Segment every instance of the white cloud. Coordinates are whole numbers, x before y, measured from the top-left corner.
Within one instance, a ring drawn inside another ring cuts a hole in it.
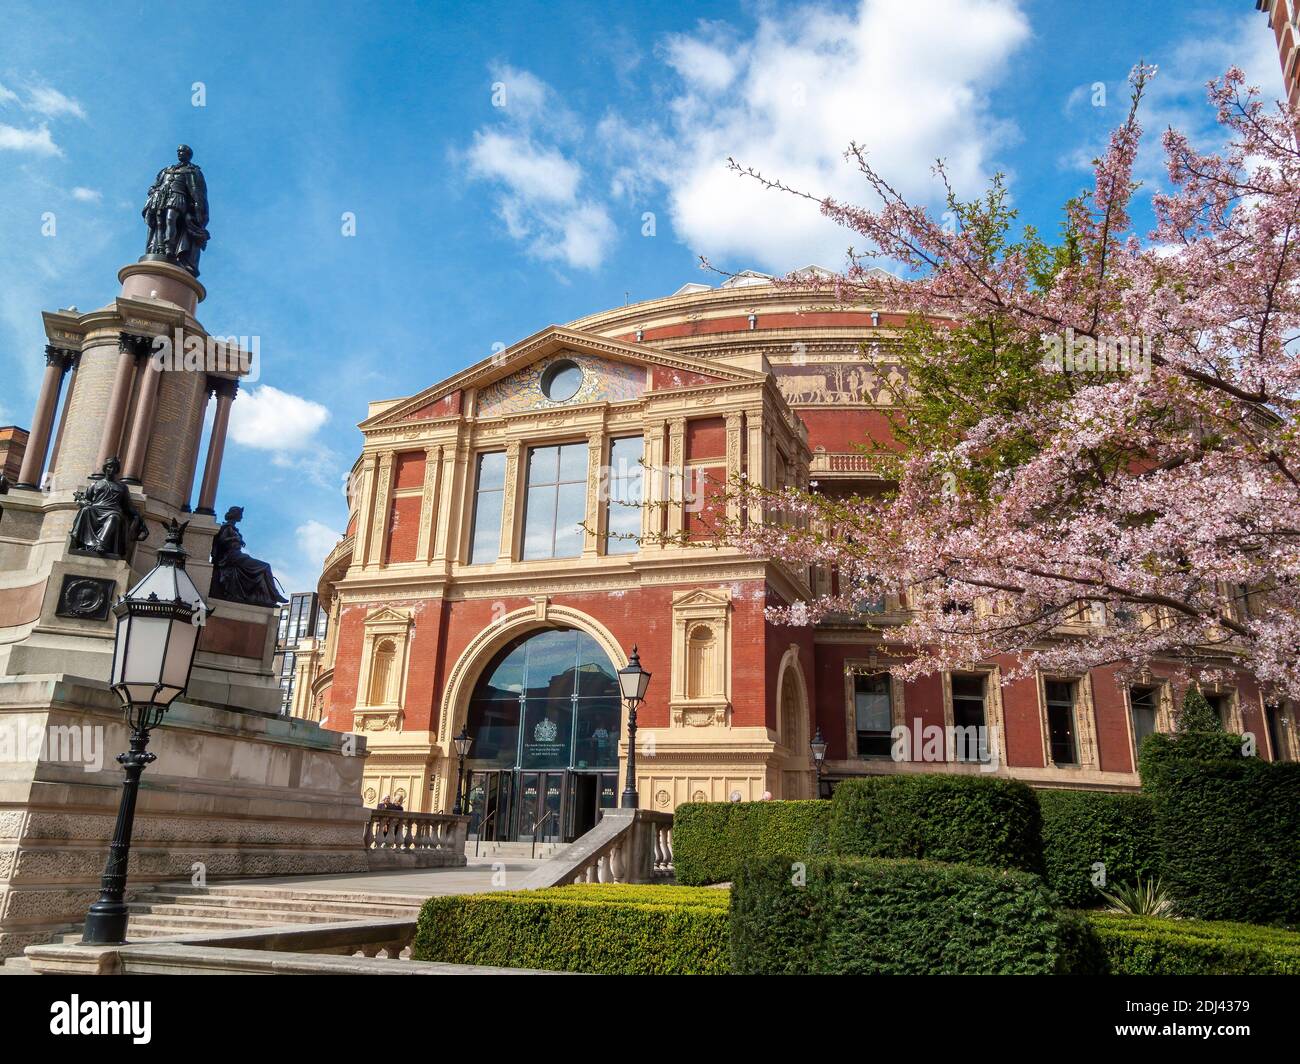
[[[685,81],[705,91],[719,92],[731,85],[739,72],[744,59],[744,52],[736,53],[720,30],[708,40],[680,34],[671,35],[664,44],[665,59]]]
[[[320,447],[314,436],[329,418],[329,411],[322,405],[264,384],[241,392],[231,408],[230,437],[237,443],[259,450],[279,452],[303,452]]]
[[[76,186],[71,191],[71,195],[73,199],[79,202],[99,202],[102,198],[102,193],[98,190],[80,186]]]
[[[495,208],[509,236],[523,244],[531,257],[579,269],[595,269],[602,264],[617,234],[606,207],[581,191],[586,177],[582,164],[560,147],[581,131],[574,114],[560,102],[553,89],[531,73],[497,65],[491,70],[495,81],[505,86],[505,106],[500,108],[499,121],[476,131],[461,159],[470,177],[496,186]]]
[[[471,174],[477,177],[499,180],[525,201],[566,202],[573,200],[582,174],[581,168],[557,150],[535,146],[526,136],[481,129],[474,135],[474,142],[467,155]]]
[[[24,108],[51,118],[69,116],[85,120],[86,112],[78,101],[48,86],[35,86],[28,89],[28,98]]]
[[[815,204],[761,187],[725,169],[727,156],[812,194],[860,202],[865,191],[861,177],[842,157],[850,142],[862,143],[896,188],[911,198],[932,202],[937,192],[930,170],[935,159],[944,158],[958,193],[974,193],[989,177],[991,153],[1012,131],[989,116],[984,94],[1008,70],[1007,59],[1029,36],[1028,23],[1015,0],[935,0],[926,4],[863,0],[846,14],[816,5],[760,16],[751,40],[724,47],[718,26],[704,23],[694,35],[674,35],[666,45],[667,60],[685,82],[668,105],[669,125],[663,144],[641,154],[667,189],[673,228],[692,249],[707,256],[739,258],[743,263],[783,272],[811,260],[839,264],[853,235],[819,216]]]
[[[15,92],[9,89],[4,85],[0,83],[0,105],[18,102],[19,97]]]
[[[0,123],[0,150],[9,150],[30,153],[43,156],[58,156],[63,153],[53,141],[47,127],[43,125],[38,128],[25,130],[6,124]]]

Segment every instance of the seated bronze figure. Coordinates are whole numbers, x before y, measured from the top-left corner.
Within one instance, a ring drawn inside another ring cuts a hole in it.
[[[79,507],[71,529],[71,547],[76,550],[109,558],[125,558],[132,544],[147,538],[148,534],[144,520],[132,504],[129,489],[117,479],[121,464],[115,456],[104,462],[102,478],[92,481],[88,487],[75,492],[74,497]]]
[[[236,526],[243,516],[243,508],[233,506],[227,512],[213,543],[211,558],[213,565],[213,575],[210,593],[211,597],[252,605],[275,606],[288,600],[283,594],[269,564],[254,558],[244,552],[245,542]]]

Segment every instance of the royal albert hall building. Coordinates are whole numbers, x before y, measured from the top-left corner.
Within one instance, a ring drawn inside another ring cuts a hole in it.
[[[637,303],[547,328],[415,395],[371,403],[353,476],[348,530],[326,560],[317,593],[329,620],[325,638],[298,646],[293,713],[366,736],[365,804],[391,795],[412,811],[447,811],[455,804],[458,769],[453,736],[473,738],[463,772],[475,830],[495,838],[575,838],[618,801],[626,759],[626,722],[614,675],[635,646],[653,678],[638,717],[637,784],[641,805],[667,812],[686,801],[813,797],[819,789],[809,742],[819,728],[827,744],[821,791],[853,775],[921,771],[998,772],[1041,785],[1120,789],[1136,787],[1135,748],[1147,732],[1169,729],[1179,691],[1156,667],[1141,685],[1121,684],[1112,669],[1000,683],[1000,663],[902,684],[887,675],[889,628],[906,605],[894,597],[864,605],[864,613],[811,627],[782,627],[765,618],[765,607],[795,603],[834,578],[719,548],[704,535],[690,485],[722,485],[743,473],[755,484],[863,494],[886,486],[860,443],[889,438],[889,411],[904,384],[891,354],[903,316],[839,305],[747,270],[718,286],[690,283],[669,297]],[[1257,686],[1245,676],[1207,692],[1229,727],[1257,735],[1261,757],[1297,757],[1294,711],[1265,706]],[[985,727],[993,748],[983,764],[947,742],[938,759],[891,757],[891,728]],[[1087,638],[1095,616],[1060,638]]]

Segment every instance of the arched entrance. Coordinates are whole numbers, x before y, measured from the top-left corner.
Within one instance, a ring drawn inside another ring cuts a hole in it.
[[[486,839],[527,839],[572,840],[594,827],[602,810],[616,805],[621,708],[615,667],[596,639],[577,628],[549,628],[514,637],[493,656],[471,689],[465,720],[473,742],[467,762],[470,832]]]

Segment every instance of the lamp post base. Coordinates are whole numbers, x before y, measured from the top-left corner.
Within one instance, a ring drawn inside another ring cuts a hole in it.
[[[93,903],[88,911],[81,940],[82,945],[121,945],[126,943],[126,933],[129,915],[128,906],[123,902],[101,902]]]

